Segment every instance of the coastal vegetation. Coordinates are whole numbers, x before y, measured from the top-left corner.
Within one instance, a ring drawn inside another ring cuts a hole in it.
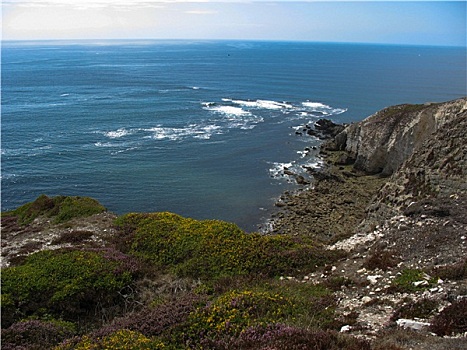
[[[52,218],[54,223],[62,223],[74,218],[84,217],[103,212],[107,209],[94,199],[86,197],[58,196],[51,198],[45,195],[41,195],[34,201],[26,204],[10,212],[2,213],[2,217],[7,217],[12,216],[16,218],[19,224],[24,225],[30,223],[39,216],[43,216]]]
[[[334,315],[335,300],[330,289],[323,285],[307,284],[296,286],[290,275],[311,272],[342,257],[342,252],[325,250],[309,237],[294,237],[286,235],[264,235],[257,233],[246,233],[233,224],[215,220],[200,221],[165,212],[146,214],[131,213],[118,217],[114,223],[116,232],[103,247],[63,247],[35,252],[2,271],[2,326],[8,330],[3,337],[6,348],[13,344],[28,344],[45,336],[49,345],[57,345],[59,349],[78,349],[125,348],[144,349],[173,348],[198,348],[243,342],[240,336],[253,330],[263,335],[273,329],[279,342],[283,342],[281,332],[304,332],[311,328],[331,332],[328,336],[338,343],[345,343],[345,337],[332,333],[343,324]],[[63,219],[57,220],[60,210],[53,209],[67,202],[68,219],[83,215],[94,201],[88,198],[51,198],[41,195],[37,200],[5,215],[27,226],[34,220],[49,220],[63,224]],[[162,280],[172,285],[171,291],[159,292],[154,285]],[[284,275],[290,276],[285,281],[278,278]],[[63,344],[58,343],[66,338],[71,338]]]

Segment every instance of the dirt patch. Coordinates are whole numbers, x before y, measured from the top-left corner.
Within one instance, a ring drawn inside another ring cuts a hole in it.
[[[114,235],[113,223],[117,215],[108,212],[104,212],[90,216],[73,219],[61,224],[56,224],[52,222],[51,218],[44,216],[39,216],[30,223],[22,225],[18,223],[17,217],[13,216],[5,216],[1,218],[2,240],[2,252],[1,267],[6,267],[22,260],[26,256],[43,249],[56,249],[69,246],[77,247],[88,246],[104,246],[110,236]]]

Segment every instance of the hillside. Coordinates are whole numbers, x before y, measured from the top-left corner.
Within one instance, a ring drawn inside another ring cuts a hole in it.
[[[197,221],[170,213],[132,213],[118,217],[108,212],[96,201],[83,197],[41,197],[11,212],[2,214],[2,349],[13,349],[377,349],[467,349],[467,139],[467,98],[442,103],[391,106],[358,123],[336,129],[320,148],[325,165],[322,170],[307,169],[314,186],[281,196],[268,234],[246,233],[232,224],[214,220]],[[322,121],[309,136],[321,132]]]

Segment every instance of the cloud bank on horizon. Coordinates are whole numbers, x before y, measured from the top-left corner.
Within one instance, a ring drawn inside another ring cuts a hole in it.
[[[462,46],[467,46],[466,21],[466,1],[320,1],[281,1],[258,0],[254,1],[162,0],[4,0],[2,6],[3,40],[86,39],[216,39],[317,41]]]

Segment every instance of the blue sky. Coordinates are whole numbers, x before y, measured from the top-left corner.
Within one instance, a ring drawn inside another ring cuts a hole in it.
[[[289,1],[241,0],[237,1],[149,0],[4,0],[2,4],[2,14],[3,40],[62,39],[224,39],[317,41],[466,46],[466,1],[412,1]]]

